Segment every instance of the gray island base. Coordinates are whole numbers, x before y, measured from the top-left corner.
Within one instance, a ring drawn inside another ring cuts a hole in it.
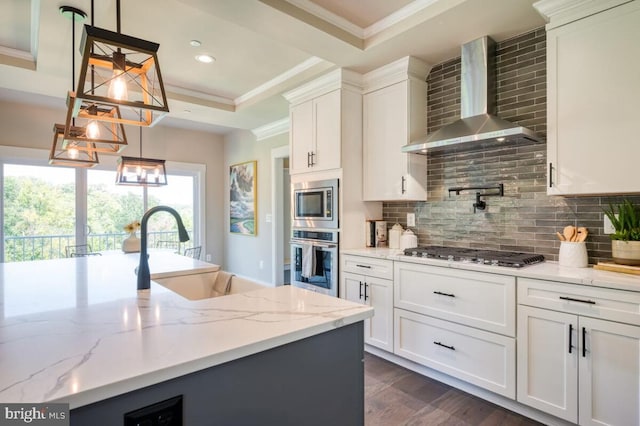
[[[71,410],[71,426],[104,426],[125,425],[126,414],[182,395],[182,423],[173,418],[169,425],[205,426],[210,425],[306,425],[356,426],[364,424],[364,346],[363,321],[346,326],[226,363]]]

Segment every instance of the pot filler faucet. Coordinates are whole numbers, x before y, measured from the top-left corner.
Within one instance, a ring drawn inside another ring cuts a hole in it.
[[[156,206],[144,213],[141,222],[141,241],[140,262],[138,267],[137,284],[137,289],[140,290],[150,289],[150,274],[147,251],[147,222],[152,215],[160,211],[164,211],[172,214],[175,218],[178,226],[179,238],[180,242],[187,242],[190,238],[184,226],[181,218],[177,211],[167,206]]]

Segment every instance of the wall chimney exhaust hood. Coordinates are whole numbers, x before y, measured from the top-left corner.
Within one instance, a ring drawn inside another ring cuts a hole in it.
[[[495,116],[495,42],[486,36],[462,45],[461,64],[461,118],[445,126],[421,139],[402,147],[402,152],[409,153],[425,154],[430,151],[456,151],[484,146],[491,144],[508,143],[539,142],[540,138],[531,130]]]

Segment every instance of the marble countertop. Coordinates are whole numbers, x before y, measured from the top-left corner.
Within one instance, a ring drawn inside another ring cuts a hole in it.
[[[74,408],[269,349],[365,319],[374,315],[370,307],[288,286],[269,288],[217,298],[190,301],[152,281],[150,290],[137,292],[134,270],[138,263],[138,254],[118,255],[0,264],[0,402],[67,402]],[[218,266],[166,252],[151,252],[149,260],[152,279],[220,270]]]
[[[548,261],[520,268],[512,268],[461,262],[452,262],[444,260],[426,259],[404,255],[402,250],[383,248],[342,249],[340,254],[348,254],[414,263],[500,274],[526,278],[538,279],[616,289],[640,292],[640,276],[615,272],[596,270],[591,267],[581,268],[563,267],[556,262]]]

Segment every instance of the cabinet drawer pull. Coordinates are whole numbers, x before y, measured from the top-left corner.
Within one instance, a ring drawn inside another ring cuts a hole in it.
[[[571,355],[572,351],[572,347],[573,349],[572,342],[572,337],[573,329],[572,324],[569,324],[569,346],[568,351]]]
[[[369,265],[366,265],[356,264],[356,267],[369,269],[373,268]]]
[[[445,293],[438,291],[433,291],[434,294],[450,297],[455,298],[455,295],[450,293]]]
[[[440,342],[433,341],[435,342],[432,342],[436,345],[449,349],[455,351],[455,347],[453,346],[446,345]]]
[[[582,354],[583,358],[586,357],[586,351],[587,353],[586,344],[586,328],[584,327],[582,327],[582,344],[583,342],[582,349]]]
[[[559,296],[559,299],[569,301],[578,302],[582,303],[595,305],[596,303],[595,301],[589,300],[585,300],[577,299],[569,297],[563,296]]]
[[[406,179],[403,175],[401,179],[401,194],[405,194],[406,191],[405,187],[405,183]]]

